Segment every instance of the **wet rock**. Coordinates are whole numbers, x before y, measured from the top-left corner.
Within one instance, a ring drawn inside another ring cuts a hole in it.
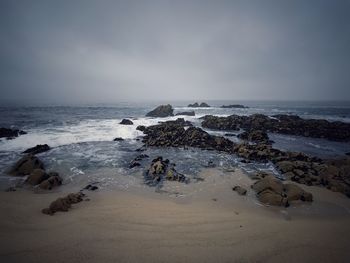
[[[180,112],[175,114],[176,116],[180,115],[191,116],[195,116],[195,112],[193,111],[186,111],[184,112]]]
[[[151,185],[155,185],[159,184],[162,180],[165,180],[182,182],[188,183],[189,179],[185,177],[185,175],[178,173],[175,169],[175,164],[171,164],[169,160],[167,159],[163,160],[163,157],[159,157],[152,160],[151,164],[149,168],[145,173],[145,180],[147,184]]]
[[[249,130],[251,131],[246,131],[238,135],[238,138],[249,141],[257,143],[267,144],[271,144],[271,141],[270,141],[268,136],[267,133],[261,130]]]
[[[212,168],[216,167],[216,163],[215,165],[214,161],[210,160],[210,162],[209,160],[206,166],[206,167],[211,168]]]
[[[164,123],[163,124],[175,125],[179,125],[184,127],[193,126],[191,122],[189,121],[185,121],[185,119],[183,118],[176,118],[178,119],[164,122],[159,122],[160,124]]]
[[[120,137],[116,137],[116,138],[112,140],[114,141],[124,141],[124,139]]]
[[[231,137],[235,137],[238,135],[231,133],[225,133],[224,136]]]
[[[132,168],[141,166],[141,164],[137,161],[134,160],[130,162],[129,166],[130,170]]]
[[[98,189],[98,187],[94,185],[90,184],[88,185],[82,189],[86,190],[93,191],[94,191]]]
[[[43,164],[38,157],[30,154],[24,156],[19,160],[13,166],[7,173],[13,176],[23,176],[28,175],[36,169],[44,169],[44,165]]]
[[[49,151],[51,148],[46,144],[42,144],[44,145],[37,145],[34,147],[28,149],[21,153],[33,154],[33,155],[44,152]]]
[[[123,119],[119,124],[126,125],[133,125],[133,122],[131,120],[127,119]]]
[[[43,181],[49,178],[49,175],[42,169],[34,169],[30,174],[25,182],[31,185],[37,185],[41,183]]]
[[[251,188],[255,191],[260,202],[271,205],[278,206],[283,206],[288,207],[291,201],[305,201],[312,202],[312,194],[305,191],[297,185],[291,184],[283,184],[280,180],[276,178],[272,175],[267,175],[253,184]]]
[[[150,157],[146,154],[141,154],[137,156],[134,160],[136,161],[140,161],[146,158],[148,158]]]
[[[243,105],[237,104],[233,104],[231,105],[222,105],[221,108],[240,108],[238,109],[250,108],[248,107]]]
[[[63,180],[62,179],[59,175],[59,174],[55,172],[51,172],[50,174],[49,172],[49,178],[41,182],[39,185],[40,188],[46,190],[52,190],[52,189],[61,185]]]
[[[147,128],[146,127],[142,125],[140,125],[136,127],[136,130],[143,131]]]
[[[165,105],[161,105],[156,108],[145,115],[148,117],[163,117],[174,116],[173,111],[173,109],[171,105],[169,104]]]
[[[42,210],[42,213],[50,215],[55,215],[53,214],[59,211],[66,212],[67,212],[70,207],[71,209],[71,205],[74,204],[81,202],[83,199],[84,194],[80,192],[78,193],[73,193],[69,194],[65,197],[61,198],[59,198],[51,203],[49,207]]]
[[[330,122],[326,120],[310,119],[303,119],[297,116],[289,115],[276,115],[271,118],[261,114],[252,114],[254,115],[246,116],[233,115],[226,117],[219,117],[208,115],[203,118],[202,126],[206,128],[224,130],[236,130],[240,128],[247,130],[262,130],[268,132],[302,136],[307,137],[322,138],[337,141],[350,141],[350,123],[339,122]]]
[[[190,107],[196,108],[201,107],[210,107],[210,105],[207,105],[209,104],[203,102],[199,104],[197,103],[199,102],[194,102],[196,103],[190,104],[187,106]]]
[[[246,195],[247,191],[246,189],[240,186],[235,186],[231,189],[234,191],[235,191],[240,195]]]
[[[19,136],[19,135],[28,134],[24,131],[16,129],[0,128],[0,138],[5,138],[12,139]]]

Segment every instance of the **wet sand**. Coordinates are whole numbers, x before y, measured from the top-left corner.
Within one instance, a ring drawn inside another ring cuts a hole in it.
[[[176,183],[167,183],[162,190],[156,193],[148,188],[107,190],[87,193],[91,200],[75,204],[69,212],[59,212],[52,216],[43,215],[40,211],[55,199],[73,191],[64,187],[53,193],[35,193],[29,190],[22,190],[0,193],[0,262],[6,262],[347,262],[350,256],[350,200],[340,194],[315,187],[307,187],[314,195],[315,202],[311,204],[296,204],[288,209],[260,206],[254,198],[254,193],[249,190],[247,196],[240,196],[230,188],[238,183],[248,188],[252,181],[239,171],[232,173],[222,173],[208,168],[201,175],[203,182],[184,186]]]

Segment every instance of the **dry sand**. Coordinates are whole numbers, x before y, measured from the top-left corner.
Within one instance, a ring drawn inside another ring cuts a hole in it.
[[[313,192],[316,201],[311,205],[299,204],[289,209],[266,207],[257,204],[253,194],[250,190],[247,197],[241,197],[230,188],[237,183],[247,186],[252,182],[239,171],[229,175],[221,174],[214,170],[207,170],[201,175],[206,179],[203,183],[191,184],[185,187],[172,182],[164,186],[164,192],[156,193],[148,189],[110,190],[87,193],[91,201],[77,204],[67,213],[60,212],[50,217],[39,212],[58,196],[62,196],[72,191],[63,187],[60,192],[39,194],[29,190],[22,190],[0,193],[0,262],[174,262],[348,262],[350,257],[350,200],[340,194],[310,186],[306,189]]]

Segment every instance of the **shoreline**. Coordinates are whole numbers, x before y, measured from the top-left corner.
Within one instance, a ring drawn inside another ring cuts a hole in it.
[[[0,192],[0,201],[2,212],[0,216],[0,231],[1,235],[0,258],[2,262],[151,262],[279,262],[345,262],[350,255],[348,250],[350,231],[350,205],[346,196],[317,187],[306,187],[315,196],[311,207],[344,207],[345,211],[334,213],[298,214],[293,211],[293,205],[289,209],[260,206],[252,202],[252,194],[249,188],[247,196],[240,196],[230,188],[238,180],[242,185],[249,184],[250,179],[238,170],[226,177],[221,174],[215,169],[205,169],[201,175],[207,179],[201,184],[193,184],[183,190],[193,191],[197,187],[203,189],[189,198],[174,197],[168,194],[176,188],[176,183],[164,186],[164,192],[158,193],[146,188],[123,190],[103,190],[96,192],[87,192],[87,197],[91,200],[76,204],[67,212],[59,212],[52,216],[43,215],[40,211],[52,201],[71,192],[64,185],[60,191],[48,193],[36,193],[23,189],[13,192]]]

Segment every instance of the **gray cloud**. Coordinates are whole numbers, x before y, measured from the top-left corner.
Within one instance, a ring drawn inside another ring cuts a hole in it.
[[[109,102],[133,100],[220,99],[315,100],[350,100],[350,51],[350,1],[338,1],[0,1],[0,49],[1,95],[3,101],[92,102]]]

